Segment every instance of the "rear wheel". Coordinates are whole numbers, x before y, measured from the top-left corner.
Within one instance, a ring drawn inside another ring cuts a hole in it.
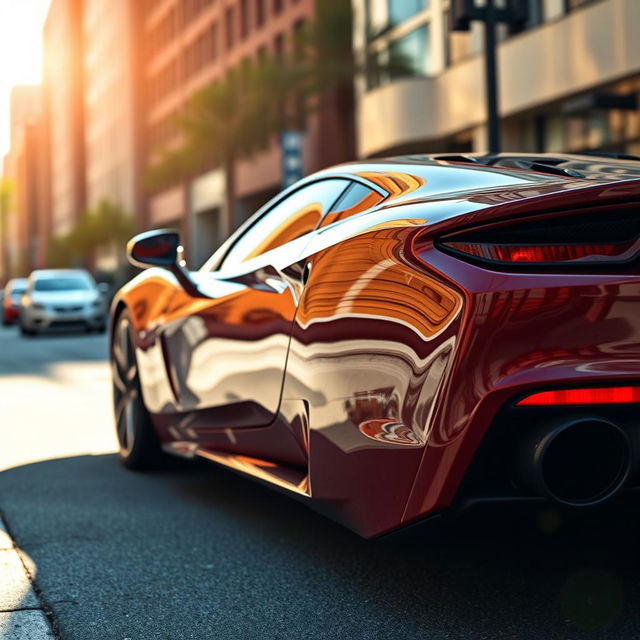
[[[119,447],[119,455],[123,464],[130,469],[137,470],[157,469],[166,466],[169,456],[162,451],[160,440],[155,431],[142,397],[135,351],[132,338],[132,329],[129,314],[124,310],[116,320],[111,350],[111,360],[113,387],[113,396],[116,431]]]

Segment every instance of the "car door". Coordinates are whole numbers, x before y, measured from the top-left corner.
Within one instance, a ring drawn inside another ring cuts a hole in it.
[[[234,238],[226,255],[215,271],[207,271],[207,265],[196,275],[203,297],[193,298],[185,294],[176,296],[166,317],[161,336],[163,351],[177,410],[189,414],[189,428],[196,432],[209,429],[265,426],[273,420],[279,405],[292,324],[302,286],[304,262],[301,258],[311,233],[349,185],[346,179],[330,178],[307,184],[257,214]]]

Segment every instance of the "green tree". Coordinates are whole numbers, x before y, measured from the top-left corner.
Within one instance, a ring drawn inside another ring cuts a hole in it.
[[[49,245],[47,260],[48,264],[53,267],[63,267],[84,264],[87,268],[92,268],[95,258],[96,251],[100,248],[115,246],[119,247],[135,233],[136,227],[131,215],[126,212],[122,206],[104,197],[95,206],[87,211],[68,234],[52,238]]]
[[[62,236],[58,235],[50,238],[47,247],[47,251],[46,262],[48,267],[53,268],[65,268],[74,266],[76,258],[71,248],[69,241],[68,236]]]

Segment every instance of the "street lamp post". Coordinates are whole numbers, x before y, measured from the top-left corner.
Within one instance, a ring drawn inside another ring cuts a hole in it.
[[[486,0],[484,37],[485,49],[485,75],[487,122],[488,148],[489,152],[499,152],[501,148],[499,115],[498,110],[498,87],[496,63],[496,25],[494,0]]]
[[[498,108],[498,83],[496,45],[496,28],[498,23],[504,23],[514,25],[522,25],[528,20],[528,3],[523,0],[506,0],[504,7],[496,7],[495,0],[485,0],[481,3],[477,0],[451,0],[450,27],[451,31],[469,31],[471,21],[484,22],[486,119],[489,151],[498,153],[501,149],[499,112]]]

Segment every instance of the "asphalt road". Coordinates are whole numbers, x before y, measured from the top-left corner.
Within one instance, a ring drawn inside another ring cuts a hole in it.
[[[633,506],[570,521],[555,512],[472,517],[430,534],[365,541],[287,497],[204,462],[169,472],[142,475],[125,471],[114,456],[105,336],[71,335],[24,339],[12,328],[0,332],[0,470],[0,508],[11,534],[35,567],[37,591],[50,608],[58,637],[64,640],[278,638],[454,639],[539,638],[638,638],[640,634],[639,522]]]

